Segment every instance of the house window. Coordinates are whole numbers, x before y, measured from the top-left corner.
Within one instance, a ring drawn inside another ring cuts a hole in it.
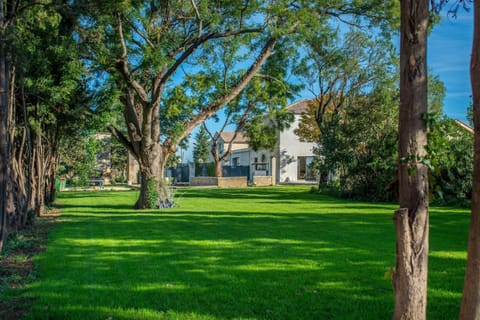
[[[232,167],[236,167],[240,165],[240,159],[239,157],[235,157],[233,158],[232,159]]]
[[[315,177],[312,169],[314,157],[310,156],[306,157],[298,157],[297,160],[297,179],[300,180],[315,180]]]
[[[260,159],[262,160],[260,162],[258,157],[256,157],[254,158],[253,167],[255,171],[267,171],[268,169],[268,165],[266,162],[266,158],[264,154],[262,154]]]
[[[257,163],[259,162],[255,163],[255,170],[262,171],[266,171],[267,169],[267,164],[265,163]]]

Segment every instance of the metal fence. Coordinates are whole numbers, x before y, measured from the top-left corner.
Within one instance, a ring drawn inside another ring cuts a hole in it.
[[[190,172],[189,165],[187,164],[181,164],[174,167],[168,167],[165,171],[165,176],[173,178],[173,182],[176,183],[188,183],[189,181],[189,176]]]
[[[180,164],[175,167],[170,167],[166,168],[165,173],[165,177],[173,178],[173,183],[188,183],[190,175],[190,168],[188,164]],[[228,166],[222,166],[222,173],[223,177],[236,177],[245,176],[250,177],[250,166],[238,166],[234,167]],[[207,164],[204,164],[197,167],[196,170],[200,170],[196,176],[208,176],[211,170],[207,170]]]
[[[223,177],[234,177],[245,176],[250,177],[250,166],[238,166],[234,167],[228,166],[223,166],[222,169],[222,173]]]

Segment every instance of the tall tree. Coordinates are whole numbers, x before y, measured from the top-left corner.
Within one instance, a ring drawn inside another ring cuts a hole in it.
[[[334,185],[342,197],[360,199],[370,201],[391,201],[395,199],[395,189],[390,187],[395,180],[396,170],[395,162],[397,154],[396,149],[398,130],[398,125],[394,115],[398,113],[398,96],[392,88],[375,87],[372,91],[351,101],[342,108],[342,112],[324,119],[323,128],[318,145],[315,149],[317,156],[314,162],[314,168],[324,176],[329,173],[333,173],[340,183]],[[395,85],[392,80],[391,85]]]
[[[460,319],[480,319],[480,220],[480,1],[473,0],[474,14],[474,25],[472,51],[470,63],[470,73],[473,103],[474,141],[474,161],[473,176],[471,217],[469,233],[467,264],[462,300],[460,311]]]
[[[10,178],[10,172],[9,167],[10,161],[11,143],[9,135],[11,114],[11,107],[12,99],[10,83],[11,79],[11,54],[13,54],[10,49],[11,43],[11,31],[15,16],[15,12],[17,8],[17,1],[13,0],[0,0],[0,33],[1,37],[0,42],[0,252],[2,249],[6,238],[7,228],[7,212],[11,209],[12,203],[8,201],[7,192],[8,185]]]
[[[354,145],[348,145],[340,143],[340,133],[350,131],[345,125],[345,121],[353,127],[362,125],[362,120],[352,119],[351,115],[356,111],[348,112],[349,108],[357,109],[368,101],[375,104],[380,111],[385,105],[376,105],[392,99],[397,95],[395,81],[392,76],[396,73],[397,58],[389,37],[377,32],[376,36],[371,36],[372,30],[363,30],[357,26],[341,31],[335,29],[330,38],[322,43],[318,40],[319,35],[314,35],[306,39],[307,45],[307,54],[296,71],[305,82],[308,90],[316,96],[309,103],[309,110],[302,115],[302,120],[295,132],[303,141],[319,143],[317,150],[318,156],[315,162],[321,173],[331,172],[336,168],[342,182],[350,181],[341,185],[345,194],[360,196],[365,195],[372,196],[372,187],[385,188],[380,185],[387,179],[391,181],[395,179],[384,176],[378,182],[370,181],[374,177],[365,171],[368,167],[360,165],[359,162],[371,161],[375,156],[374,151],[365,153],[354,162],[355,155],[345,151]],[[379,116],[388,113],[382,111],[364,116],[364,120],[368,119],[382,121]],[[375,137],[365,132],[365,139],[371,143],[375,142]],[[385,199],[385,192],[381,192],[376,200]],[[324,179],[319,179],[319,189],[324,184]],[[326,160],[324,152],[328,153],[330,158]],[[358,177],[353,176],[353,170],[357,171]],[[324,137],[325,131],[329,131],[328,136]],[[391,127],[387,124],[386,129],[385,133]],[[385,156],[386,149],[381,148]],[[330,161],[335,159],[340,161]]]
[[[427,126],[425,120],[427,112],[427,65],[426,56],[429,13],[429,1],[401,0],[400,54],[400,97],[398,153],[399,157],[399,202],[400,208],[395,212],[394,219],[396,230],[396,269],[393,276],[393,281],[395,293],[395,304],[394,319],[426,319],[427,292],[429,219],[428,214],[429,204],[427,154],[425,148],[427,144]]]
[[[195,138],[193,153],[193,158],[195,163],[207,163],[209,160],[209,148],[210,150],[209,143],[209,136],[205,127],[205,126],[202,125],[196,135]]]
[[[110,3],[107,7],[99,3],[83,3],[93,9],[86,14],[96,17],[87,24],[82,25],[83,41],[95,50],[95,54],[103,68],[111,73],[115,71],[125,109],[128,137],[123,135],[120,130],[110,126],[111,131],[122,142],[138,161],[142,177],[141,192],[135,208],[148,208],[152,202],[148,200],[149,188],[154,188],[159,195],[159,205],[167,199],[166,185],[163,181],[164,168],[169,156],[175,152],[179,142],[188,136],[194,128],[208,118],[233,99],[243,89],[260,67],[272,53],[278,38],[263,21],[259,22],[251,17],[261,8],[260,2],[252,2],[247,6],[241,6],[227,2],[214,6],[208,6],[208,2],[184,1],[186,2],[166,1],[160,3],[152,2],[143,2],[127,5]],[[214,44],[217,39],[235,37],[242,39],[244,46],[252,48],[253,56],[249,67],[230,81],[227,90],[216,90],[211,82],[204,92],[205,99],[194,104],[180,86],[175,87],[171,91],[169,86],[173,76],[181,73],[181,68],[202,57],[210,44]],[[175,121],[175,118],[180,118],[169,133],[164,123]],[[93,14],[93,10],[110,14],[101,16]],[[190,109],[183,117],[178,110],[187,111],[186,106]],[[164,100],[165,96],[170,96],[172,100]],[[182,99],[188,105],[182,106]],[[94,38],[93,34],[102,35]],[[88,42],[93,39],[100,41]],[[111,15],[112,8],[115,14]],[[258,45],[260,49],[253,48]]]
[[[86,124],[78,119],[85,119],[88,109],[85,83],[83,79],[85,69],[78,56],[78,48],[71,36],[71,23],[48,2],[41,6],[37,5],[23,11],[17,20],[15,48],[17,53],[16,58],[16,77],[17,97],[15,106],[16,115],[12,120],[19,127],[12,129],[11,138],[14,142],[12,161],[12,174],[15,191],[15,209],[22,211],[24,199],[18,195],[27,193],[25,187],[32,193],[28,209],[40,214],[44,207],[44,202],[49,203],[53,201],[55,194],[55,179],[57,170],[60,141]],[[28,181],[27,186],[24,181]]]
[[[390,74],[394,72],[395,61],[393,49],[389,38],[382,35],[376,36],[371,36],[372,30],[363,30],[357,26],[351,27],[347,32],[338,30],[332,31],[331,35],[326,39],[321,40],[324,34],[307,36],[307,54],[296,71],[305,82],[307,89],[316,97],[310,102],[312,115],[304,114],[306,118],[310,118],[316,122],[319,136],[323,128],[323,120],[330,115],[339,113],[353,99],[358,96],[363,95],[371,89],[373,83],[383,80],[390,81]],[[297,133],[304,131],[312,133],[312,121],[307,121],[298,128]],[[309,140],[318,141],[318,137],[308,137]]]

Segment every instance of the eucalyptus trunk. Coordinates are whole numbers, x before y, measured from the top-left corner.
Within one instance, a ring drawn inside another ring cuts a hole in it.
[[[36,216],[41,216],[44,205],[45,175],[44,150],[42,143],[40,134],[34,130],[32,130],[32,142],[33,153],[31,169],[32,167],[32,173],[30,181],[30,187],[32,191],[32,196],[29,207],[34,211]]]
[[[472,200],[471,217],[469,234],[467,262],[463,293],[459,319],[480,319],[480,52],[479,48],[480,44],[480,1],[474,0],[474,30],[472,50],[470,65],[470,73],[473,102],[474,132],[474,164],[472,194]]]
[[[426,318],[429,238],[428,194],[428,169],[426,162],[427,129],[424,118],[427,113],[427,68],[426,57],[428,24],[429,12],[427,0],[401,0],[400,93],[399,136],[399,201],[400,209],[395,212],[394,219],[396,230],[396,269],[393,276],[393,281],[395,293],[395,304],[394,319],[403,319],[420,320]]]
[[[15,205],[10,205],[7,212],[10,221],[9,223],[14,233],[20,228],[23,228],[27,222],[27,217],[29,201],[29,192],[27,178],[29,157],[28,131],[26,115],[23,116],[23,124],[21,123],[22,119],[17,119],[13,116],[17,113],[17,104],[11,103],[11,111],[9,117],[10,129],[9,140],[13,141],[10,156],[10,164],[9,164],[11,180],[10,179],[9,190],[10,203]],[[11,89],[10,101],[14,101],[14,93]],[[13,76],[10,87],[13,88]],[[23,109],[25,114],[25,107]]]

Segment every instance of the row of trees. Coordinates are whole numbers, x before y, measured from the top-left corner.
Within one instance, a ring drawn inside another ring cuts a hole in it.
[[[0,200],[1,205],[0,218],[0,251],[4,244],[8,231],[14,234],[44,210],[45,206],[52,202],[55,195],[55,181],[61,146],[67,139],[80,137],[91,114],[89,110],[86,69],[84,65],[79,59],[78,45],[72,37],[73,25],[65,18],[62,6],[47,2],[36,5],[29,2],[7,0],[0,2],[0,20],[2,40],[0,46],[1,123],[0,128],[1,141]]]

